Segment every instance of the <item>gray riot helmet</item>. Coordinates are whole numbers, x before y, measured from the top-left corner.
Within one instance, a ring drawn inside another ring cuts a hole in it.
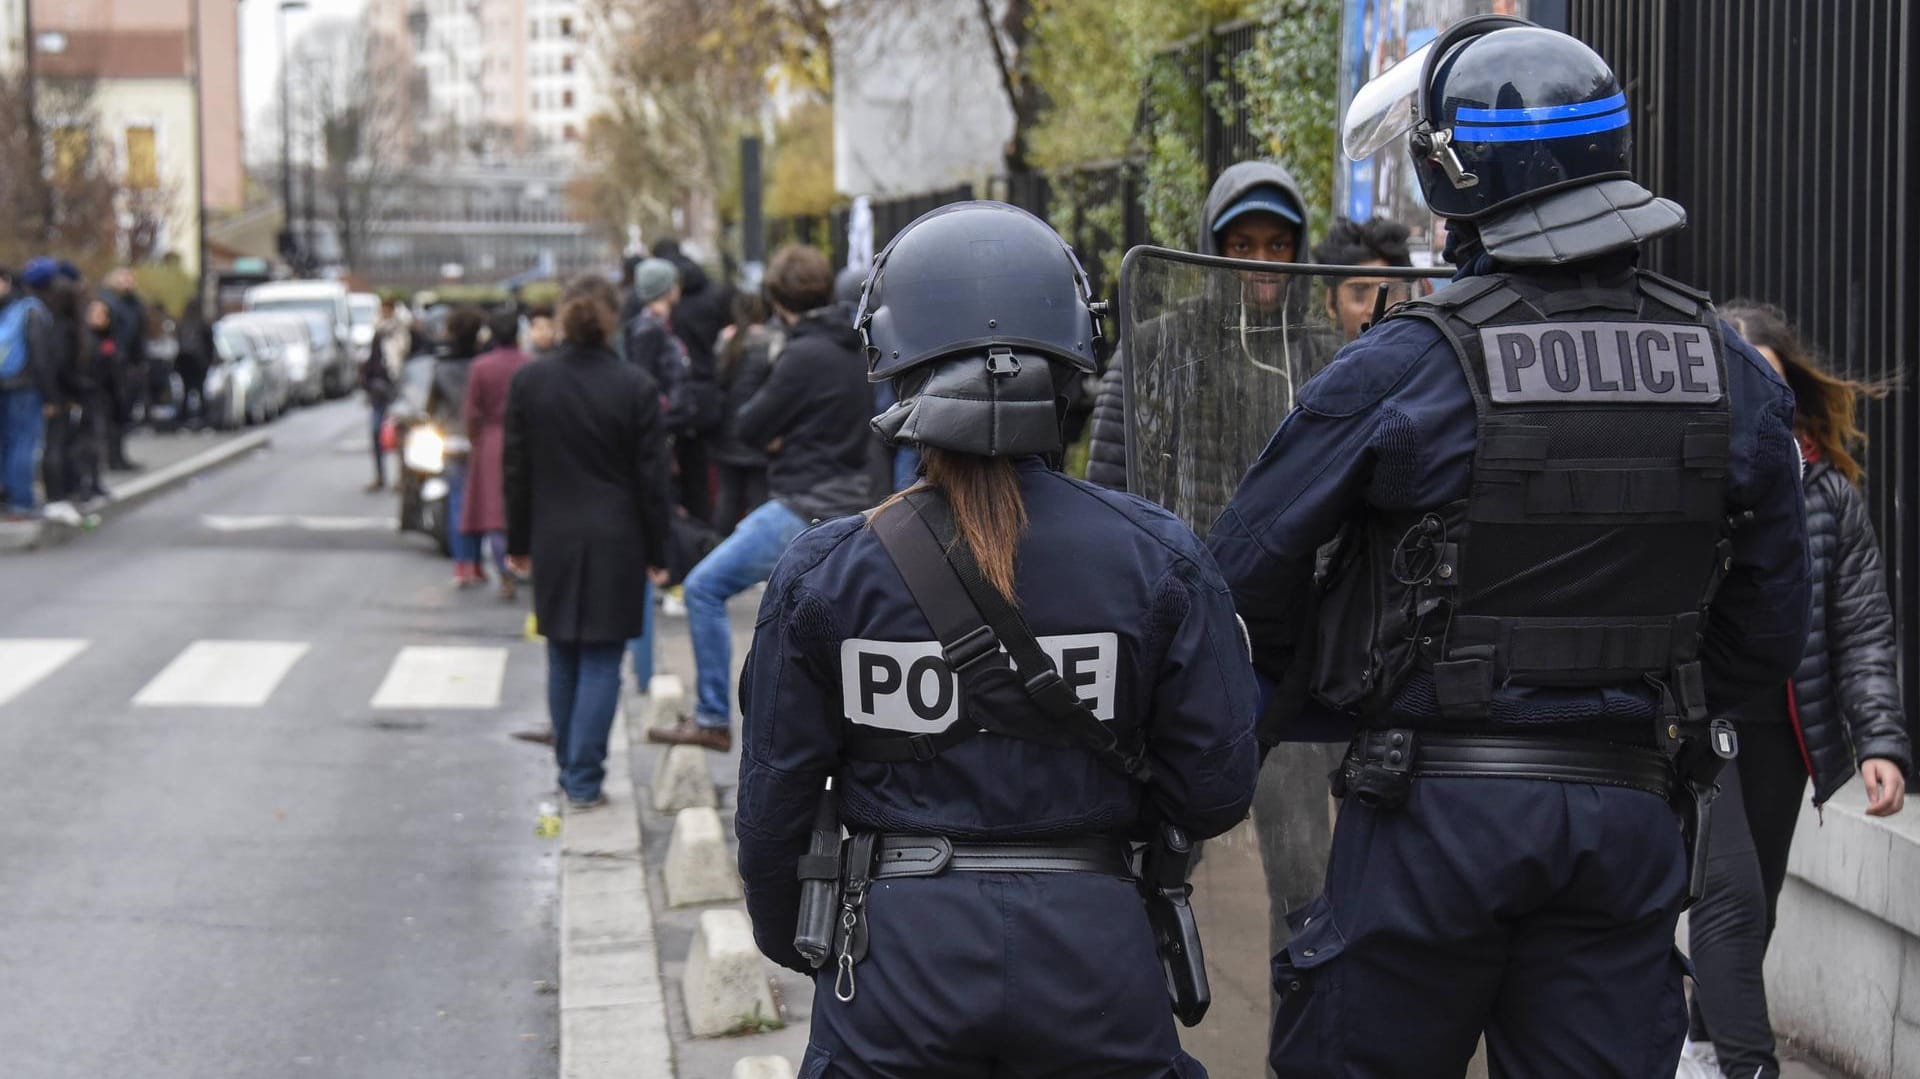
[[[949,205],[922,216],[895,237],[878,256],[870,272],[856,322],[866,347],[870,381],[892,380],[898,402],[873,421],[874,429],[887,439],[988,457],[1060,453],[1065,390],[1078,375],[1095,371],[1096,326],[1086,274],[1069,246],[1044,222],[1024,210],[1000,202],[978,201]]]
[[[851,310],[857,309],[864,287],[867,271],[861,267],[849,266],[839,271],[835,277],[833,288],[833,302],[846,305]]]

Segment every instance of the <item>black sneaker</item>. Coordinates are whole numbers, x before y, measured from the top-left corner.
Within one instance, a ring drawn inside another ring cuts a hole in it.
[[[583,812],[599,808],[608,804],[608,800],[604,793],[600,793],[587,800],[582,800],[569,797],[567,801],[569,812]]]

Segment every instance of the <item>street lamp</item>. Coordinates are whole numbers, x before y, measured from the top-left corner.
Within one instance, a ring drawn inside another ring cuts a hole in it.
[[[283,226],[281,232],[281,253],[292,261],[293,211],[291,164],[290,77],[291,57],[288,48],[286,33],[286,17],[289,12],[305,11],[309,7],[308,0],[279,0],[276,14],[281,70],[281,181],[283,209]]]

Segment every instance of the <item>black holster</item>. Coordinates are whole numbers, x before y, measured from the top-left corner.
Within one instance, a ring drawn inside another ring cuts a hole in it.
[[[1674,755],[1674,788],[1668,800],[1680,817],[1688,864],[1688,889],[1683,909],[1690,908],[1704,896],[1710,843],[1711,805],[1719,793],[1717,778],[1721,770],[1737,756],[1738,743],[1732,722],[1722,716],[1713,720],[1704,733],[1683,736]]]
[[[831,956],[840,904],[841,880],[841,831],[835,793],[829,788],[823,794],[818,807],[806,854],[799,861],[797,873],[800,883],[800,897],[794,947],[815,969],[824,966]]]
[[[1210,1005],[1211,996],[1197,924],[1190,902],[1192,889],[1188,881],[1194,858],[1194,849],[1182,830],[1170,824],[1160,824],[1143,853],[1138,881],[1165,976],[1173,1012],[1182,1024],[1191,1027],[1201,1022]]]

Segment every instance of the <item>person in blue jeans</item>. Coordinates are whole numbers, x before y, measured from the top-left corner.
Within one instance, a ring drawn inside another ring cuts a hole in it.
[[[17,289],[12,272],[0,269],[0,488],[4,488],[7,518],[28,519],[37,513],[35,483],[44,430],[56,395],[52,359],[50,317],[39,300]]]
[[[448,315],[446,337],[437,354],[425,409],[444,439],[444,479],[448,486],[446,527],[457,587],[468,588],[486,584],[486,576],[480,560],[480,537],[460,530],[471,444],[464,423],[464,400],[473,363],[484,343],[485,316],[477,307],[461,306]]]
[[[732,630],[725,610],[728,599],[768,579],[781,554],[811,523],[865,510],[876,498],[867,474],[872,398],[858,336],[844,307],[833,303],[834,274],[825,255],[810,246],[790,245],[774,253],[764,285],[775,314],[787,328],[787,342],[763,387],[738,410],[734,428],[744,444],[767,448],[769,500],[742,519],[731,534],[693,568],[683,585],[696,666],[696,710],[671,728],[649,730],[650,742],[699,745],[722,753],[731,750]]]
[[[574,811],[603,805],[604,763],[620,690],[620,661],[627,642],[643,633],[649,583],[665,580],[670,496],[665,435],[657,385],[649,375],[613,352],[617,301],[606,281],[589,273],[570,282],[559,306],[565,345],[515,371],[507,397],[502,458],[509,567],[532,577],[536,622],[549,643],[548,699],[559,784]]]

